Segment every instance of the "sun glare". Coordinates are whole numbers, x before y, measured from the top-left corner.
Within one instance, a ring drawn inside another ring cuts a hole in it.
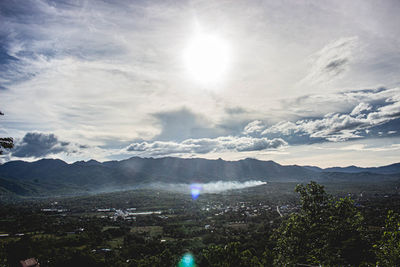
[[[227,69],[229,61],[229,47],[225,41],[217,36],[204,34],[197,34],[189,43],[184,53],[184,59],[186,68],[189,74],[197,81],[204,83],[211,83],[219,81],[225,73]]]

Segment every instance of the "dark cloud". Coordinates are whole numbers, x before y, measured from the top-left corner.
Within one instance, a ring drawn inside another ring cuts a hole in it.
[[[341,70],[342,72],[342,66],[346,64],[348,61],[348,59],[337,59],[332,61],[327,65],[326,65],[325,69],[329,71],[337,71],[338,68],[340,73]]]
[[[12,156],[19,157],[43,157],[52,154],[57,154],[63,152],[69,152],[69,148],[70,142],[61,141],[53,134],[48,134],[38,133],[32,132],[34,133],[27,133],[20,142],[17,143],[15,147],[12,151]]]
[[[368,129],[360,133],[362,135],[368,138],[371,137],[371,138],[378,137],[390,137],[399,136],[400,134],[400,118],[392,120],[390,122],[375,126]]]
[[[110,55],[121,55],[126,51],[125,46],[110,41],[107,33],[102,34],[98,31],[89,30],[90,26],[85,25],[83,21],[77,19],[75,10],[82,12],[86,9],[88,4],[92,4],[97,6],[101,6],[105,3],[93,3],[77,1],[37,1],[27,0],[22,4],[17,1],[0,1],[0,20],[2,24],[0,31],[0,78],[7,87],[18,82],[27,81],[40,74],[44,70],[35,67],[37,62],[44,62],[48,63],[53,59],[58,59],[66,57],[78,58],[84,60],[91,60],[104,58]],[[56,37],[51,35],[63,32],[68,27],[68,39],[64,36]],[[106,6],[112,8],[111,4]],[[49,30],[53,27],[57,29]],[[106,44],[103,40],[107,40]]]
[[[12,56],[7,52],[6,45],[4,41],[1,40],[5,39],[1,36],[0,37],[0,79],[3,78],[2,84],[0,86],[0,90],[5,90],[7,89],[6,84],[8,80],[9,76],[13,76],[15,75],[9,73],[9,69],[13,69],[12,66],[19,60],[13,56]]]
[[[8,54],[7,50],[4,43],[0,41],[0,67],[1,69],[4,68],[4,65],[16,60],[18,59]]]
[[[224,130],[213,126],[207,118],[195,113],[190,110],[186,108],[184,108],[174,111],[160,112],[153,115],[158,121],[161,127],[161,133],[153,139],[157,140],[166,141],[166,140],[181,141],[191,138],[216,137],[222,135],[224,132]]]
[[[14,1],[0,1],[0,15],[5,18],[11,18],[23,20],[20,18],[24,18],[31,16],[35,14],[40,14],[41,12],[40,8],[38,7],[41,5],[36,5],[31,1],[25,1],[23,5]]]
[[[230,115],[234,115],[243,114],[248,112],[247,110],[241,107],[228,107],[230,108],[225,108],[226,113],[228,113]]]
[[[352,90],[348,92],[342,92],[345,93],[364,93],[362,94],[372,93],[374,94],[379,93],[385,91],[389,90],[388,89],[384,87],[378,87],[380,88],[364,89]]]

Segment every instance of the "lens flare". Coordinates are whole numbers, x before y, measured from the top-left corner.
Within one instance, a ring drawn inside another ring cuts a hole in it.
[[[187,254],[184,254],[180,261],[178,265],[178,267],[196,267],[195,261],[193,255],[189,253],[185,253]]]
[[[199,184],[191,184],[190,186],[192,198],[195,199],[193,200],[197,199],[200,194],[202,190],[202,186]]]

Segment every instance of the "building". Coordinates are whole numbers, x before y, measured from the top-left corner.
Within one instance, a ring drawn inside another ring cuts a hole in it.
[[[30,259],[22,260],[20,262],[22,267],[40,267],[40,265],[36,259],[34,258],[28,258]]]

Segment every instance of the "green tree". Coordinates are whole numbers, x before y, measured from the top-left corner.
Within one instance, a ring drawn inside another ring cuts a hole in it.
[[[2,137],[4,138],[0,138],[0,155],[4,154],[3,153],[3,149],[9,149],[13,148],[14,144],[13,142],[13,138],[9,137]],[[4,115],[0,110],[0,116]]]
[[[381,240],[373,247],[376,249],[377,263],[378,266],[400,266],[400,215],[390,210],[387,215],[386,221],[385,230],[382,235]]]
[[[137,267],[136,266],[140,267],[151,266],[156,266],[165,267],[176,266],[177,259],[176,258],[171,252],[169,249],[165,249],[162,253],[157,255],[151,256],[147,256],[141,259],[136,260],[132,260],[132,262],[128,265]]]
[[[363,238],[363,217],[356,209],[352,200],[348,198],[343,198],[336,200],[330,195],[326,193],[323,186],[311,181],[308,185],[298,185],[295,190],[300,194],[300,198],[301,208],[299,213],[292,214],[283,222],[274,235],[277,243],[275,249],[276,254],[275,265],[284,265],[309,264],[331,266],[360,265],[365,257],[367,246]]]
[[[231,242],[223,247],[219,246],[212,245],[202,251],[203,258],[201,262],[201,266],[215,266],[224,267],[235,266],[239,267],[252,266],[263,266],[260,262],[258,258],[248,249],[243,251],[240,250],[240,242]]]

